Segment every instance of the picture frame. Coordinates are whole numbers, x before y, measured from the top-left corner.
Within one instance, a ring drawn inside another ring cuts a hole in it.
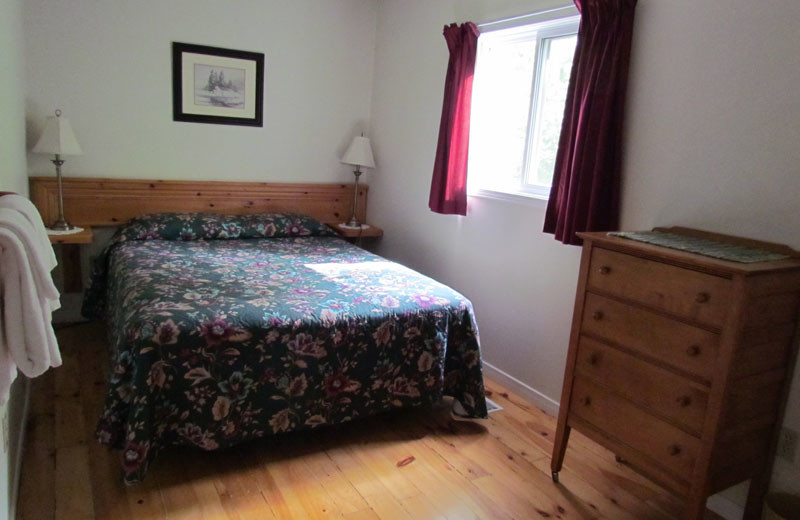
[[[172,42],[173,117],[174,121],[263,127],[264,54],[260,53],[177,42]]]

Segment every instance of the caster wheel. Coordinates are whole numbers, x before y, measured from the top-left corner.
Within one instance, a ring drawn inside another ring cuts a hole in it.
[[[552,479],[554,483],[559,483],[559,472],[553,471],[552,474]]]
[[[626,464],[627,462],[625,459],[617,455],[615,457],[616,462],[620,463],[621,464]]]

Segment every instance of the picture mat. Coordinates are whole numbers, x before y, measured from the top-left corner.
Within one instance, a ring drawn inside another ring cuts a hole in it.
[[[182,94],[182,110],[184,114],[203,115],[249,119],[256,117],[256,105],[254,96],[245,96],[244,109],[213,106],[196,105],[194,102],[195,98],[195,80],[194,75],[195,65],[241,69],[245,69],[245,93],[256,92],[256,73],[257,65],[255,61],[250,60],[194,53],[181,52]]]
[[[237,68],[213,66],[196,63],[194,67],[194,78],[195,82],[194,89],[194,102],[195,106],[221,106],[228,108],[242,110],[244,109],[244,102],[248,92],[246,88],[246,70]],[[235,104],[217,105],[210,99],[215,97],[212,92],[216,92],[216,88],[212,91],[207,90],[211,79],[215,75],[221,75],[225,79],[224,83],[232,85],[233,89],[222,89],[221,93],[228,103],[235,102]],[[210,101],[204,101],[203,97],[208,97]]]

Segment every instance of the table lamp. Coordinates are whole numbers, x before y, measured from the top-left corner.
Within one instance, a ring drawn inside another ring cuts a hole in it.
[[[360,168],[374,168],[375,166],[373,155],[369,139],[363,135],[354,137],[350,145],[344,155],[341,159],[341,163],[355,166],[354,172],[355,178],[353,205],[351,219],[345,224],[341,224],[341,227],[351,229],[364,229],[370,226],[361,224],[356,215],[357,211],[359,178],[362,173]]]
[[[55,116],[49,116],[41,136],[32,151],[41,154],[56,155],[52,161],[56,167],[58,194],[58,218],[49,229],[61,231],[68,231],[75,228],[66,221],[64,216],[61,166],[65,163],[61,156],[67,155],[82,156],[82,151],[74,134],[68,119],[61,117],[61,110],[55,110]]]

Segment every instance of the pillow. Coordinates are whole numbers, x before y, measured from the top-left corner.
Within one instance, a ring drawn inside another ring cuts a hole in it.
[[[324,224],[311,217],[289,213],[270,213],[239,215],[229,215],[206,213],[160,213],[145,215],[135,218],[119,229],[112,240],[112,243],[135,240],[176,240],[180,241],[293,237],[297,236],[334,236],[334,232]]]
[[[84,295],[82,315],[90,319],[99,319],[104,316],[109,254],[113,247],[127,241],[160,240],[178,241],[273,238],[307,236],[338,236],[335,232],[322,223],[311,217],[289,213],[272,213],[241,215],[225,215],[205,213],[161,213],[141,216],[133,219],[116,231],[106,249],[94,261],[90,283]]]

